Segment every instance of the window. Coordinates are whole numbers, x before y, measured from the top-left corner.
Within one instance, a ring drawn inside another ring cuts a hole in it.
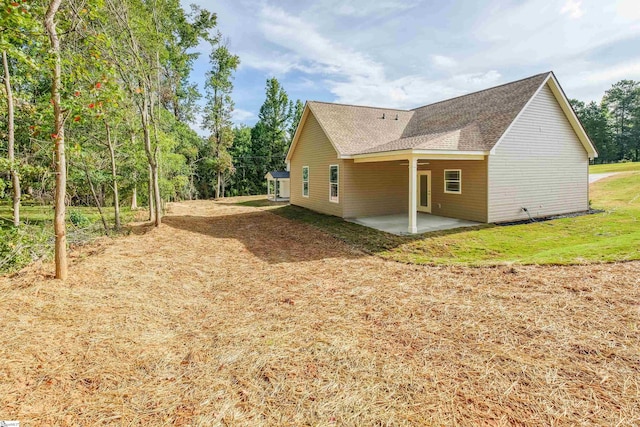
[[[302,171],[302,196],[305,197],[309,197],[309,167],[307,166],[303,166]]]
[[[454,194],[461,194],[461,169],[455,170],[444,170],[444,192]]]
[[[330,188],[329,198],[330,202],[338,203],[339,199],[339,170],[338,165],[330,165],[330,181],[329,190]]]

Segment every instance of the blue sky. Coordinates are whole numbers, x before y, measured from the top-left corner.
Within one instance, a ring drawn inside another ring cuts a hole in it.
[[[273,76],[279,79],[291,98],[399,108],[411,108],[551,70],[555,72],[568,97],[586,101],[599,100],[606,89],[621,78],[640,80],[640,7],[637,0],[531,0],[487,1],[467,0],[452,2],[437,0],[319,0],[312,1],[231,0],[214,3],[206,0],[183,0],[184,5],[195,3],[218,14],[218,28],[228,40],[229,49],[240,57],[241,64],[234,77],[235,123],[254,124],[263,101],[266,79]],[[194,68],[191,79],[202,86],[208,65],[209,46],[203,44],[197,49],[202,53]]]

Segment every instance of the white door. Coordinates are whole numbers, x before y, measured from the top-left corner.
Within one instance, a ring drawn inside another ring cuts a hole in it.
[[[417,211],[422,212],[431,213],[431,171],[418,171],[417,200]]]

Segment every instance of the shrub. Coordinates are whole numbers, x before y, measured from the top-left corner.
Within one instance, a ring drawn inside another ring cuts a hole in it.
[[[69,215],[69,219],[72,224],[77,227],[85,227],[91,224],[91,222],[88,217],[83,214],[82,212],[78,211],[71,211]]]
[[[52,237],[49,232],[41,227],[34,227],[24,226],[20,228],[10,227],[0,228],[0,274],[18,269],[48,254],[52,243]]]

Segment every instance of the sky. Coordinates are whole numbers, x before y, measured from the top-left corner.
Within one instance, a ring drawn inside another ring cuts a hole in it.
[[[217,14],[219,30],[227,41],[229,50],[240,57],[240,66],[235,74],[233,98],[235,102],[234,120],[236,124],[253,125],[264,100],[266,79],[276,76],[292,99],[313,100],[382,107],[408,109],[553,70],[568,97],[586,101],[598,101],[612,84],[622,79],[640,80],[640,6],[637,0],[505,0],[498,1],[390,0],[230,0],[215,2],[208,0],[181,0],[186,9],[192,2]],[[201,54],[194,67],[191,78],[202,90],[211,47],[203,43],[197,49]]]

